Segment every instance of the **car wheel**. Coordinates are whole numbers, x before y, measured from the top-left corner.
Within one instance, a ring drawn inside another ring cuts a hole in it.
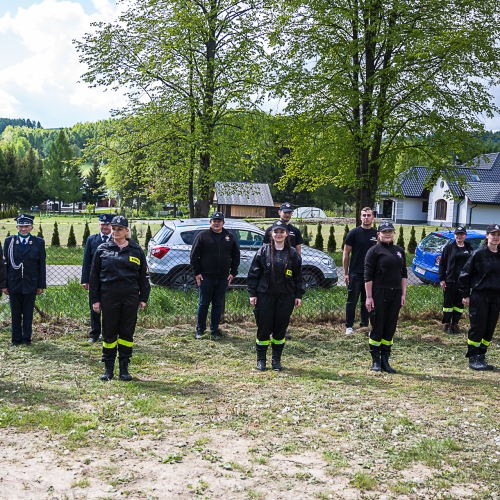
[[[306,270],[304,270],[302,274],[302,280],[305,288],[315,288],[319,286],[320,286],[319,271],[315,271],[310,269]]]
[[[169,284],[171,288],[183,290],[192,289],[198,288],[197,287],[196,279],[194,275],[191,271],[182,270],[174,274],[170,280]]]

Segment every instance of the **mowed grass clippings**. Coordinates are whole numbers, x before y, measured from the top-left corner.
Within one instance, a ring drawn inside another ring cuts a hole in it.
[[[292,339],[284,348],[282,373],[255,371],[255,327],[253,322],[223,325],[224,337],[219,343],[207,337],[195,342],[192,326],[180,325],[159,329],[137,329],[131,370],[134,380],[130,383],[98,381],[102,371],[100,345],[88,345],[84,325],[59,325],[58,334],[36,342],[31,348],[8,349],[10,333],[2,327],[0,342],[0,455],[3,498],[46,498],[100,498],[266,498],[494,498],[500,488],[499,371],[478,373],[467,370],[465,336],[449,337],[440,332],[436,321],[400,323],[391,360],[397,375],[371,373],[366,329],[357,330],[355,335],[346,337],[343,325],[305,323],[291,328]],[[500,366],[498,331],[488,353],[489,362]],[[44,473],[35,473],[37,464],[43,464]]]

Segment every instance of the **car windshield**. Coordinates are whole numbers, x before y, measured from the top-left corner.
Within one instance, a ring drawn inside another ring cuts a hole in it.
[[[484,242],[485,238],[470,238],[472,239],[467,239],[467,240],[471,245],[473,249],[475,249],[482,245]]]
[[[429,252],[441,252],[443,248],[449,240],[443,237],[432,233],[421,241],[420,246],[424,251]]]
[[[170,237],[173,233],[173,231],[166,226],[163,226],[155,235],[152,239],[153,239],[156,244],[162,244],[167,242]]]

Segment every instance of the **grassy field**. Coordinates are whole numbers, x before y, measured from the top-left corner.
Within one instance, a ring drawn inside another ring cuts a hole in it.
[[[464,337],[450,338],[440,333],[436,319],[401,322],[396,333],[392,361],[398,375],[371,373],[366,332],[358,329],[355,335],[346,338],[342,324],[297,322],[291,329],[293,340],[287,342],[283,356],[284,372],[255,371],[255,324],[251,321],[223,324],[224,336],[219,343],[206,338],[195,342],[192,325],[137,329],[131,370],[133,382],[101,382],[100,346],[86,343],[87,326],[80,320],[61,318],[35,325],[35,342],[32,347],[9,350],[8,324],[0,326],[0,399],[1,499],[116,499],[120,498],[155,499],[185,498],[262,499],[497,499],[500,486],[499,372],[474,373],[466,369]],[[489,362],[500,365],[498,339],[490,347]]]

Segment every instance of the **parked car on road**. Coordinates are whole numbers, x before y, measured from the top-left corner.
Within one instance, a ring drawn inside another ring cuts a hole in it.
[[[191,245],[199,232],[210,227],[209,218],[165,221],[164,226],[153,236],[148,245],[147,259],[151,283],[179,289],[196,288],[196,280],[190,262]],[[241,252],[241,261],[238,274],[231,286],[238,287],[246,286],[246,279],[255,253],[263,244],[265,231],[252,224],[239,220],[227,219],[224,228],[234,234],[238,240]],[[306,287],[321,287],[326,288],[337,284],[338,278],[335,264],[332,258],[324,252],[302,245],[302,262],[303,280]]]
[[[412,269],[415,275],[422,281],[426,283],[439,284],[438,274],[439,270],[439,264],[443,248],[450,240],[454,240],[454,231],[437,231],[431,233],[427,236],[418,244],[414,258],[412,262]],[[485,241],[485,231],[475,230],[469,230],[466,239],[472,245],[473,249],[477,248]]]

